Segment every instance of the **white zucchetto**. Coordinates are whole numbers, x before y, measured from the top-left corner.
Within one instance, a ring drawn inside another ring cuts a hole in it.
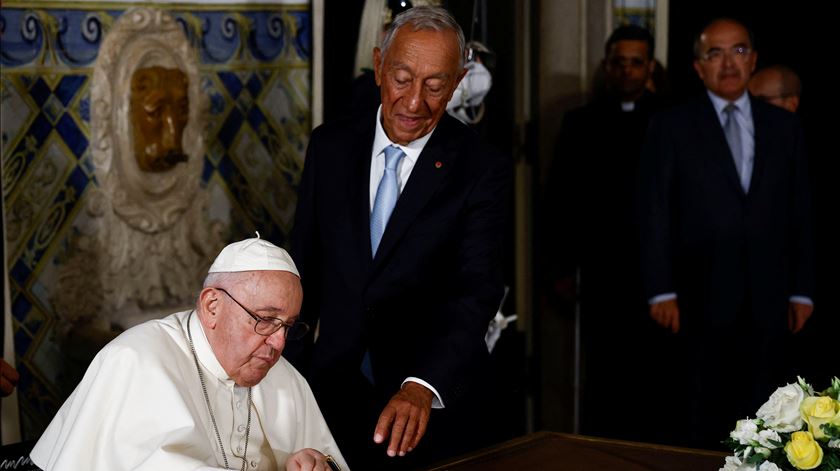
[[[257,237],[244,240],[230,244],[223,249],[216,258],[209,270],[208,273],[218,273],[252,271],[288,271],[299,277],[299,273],[291,257],[287,251],[267,241],[260,238],[257,231]]]

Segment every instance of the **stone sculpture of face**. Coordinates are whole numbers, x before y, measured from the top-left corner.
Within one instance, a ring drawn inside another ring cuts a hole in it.
[[[188,160],[182,149],[182,135],[189,116],[188,79],[182,70],[153,66],[136,70],[131,79],[130,114],[133,132],[133,144],[136,160],[140,169],[149,172],[166,172],[179,163]]]

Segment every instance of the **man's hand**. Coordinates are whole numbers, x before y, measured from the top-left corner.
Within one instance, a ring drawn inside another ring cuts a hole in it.
[[[13,367],[4,360],[0,359],[0,395],[3,397],[9,396],[13,391],[19,379],[19,374]]]
[[[309,448],[297,451],[287,458],[285,466],[287,471],[330,471],[330,467],[327,463],[325,455],[317,450]]]
[[[677,333],[680,328],[680,321],[678,304],[676,298],[653,304],[650,307],[650,314],[654,321],[664,328],[668,329],[673,333]]]
[[[571,276],[564,276],[554,280],[553,286],[554,290],[554,295],[560,300],[566,302],[570,302],[574,301],[576,295],[575,292],[575,279]]]
[[[798,333],[804,326],[806,322],[810,317],[813,311],[813,306],[806,304],[791,302],[789,303],[788,318],[789,329],[793,334]]]
[[[425,387],[417,383],[407,382],[399,392],[395,394],[386,406],[380,416],[375,430],[374,439],[375,443],[383,443],[390,435],[390,440],[387,450],[387,454],[392,457],[398,455],[403,456],[415,448],[425,433],[429,418],[433,399],[433,393]]]

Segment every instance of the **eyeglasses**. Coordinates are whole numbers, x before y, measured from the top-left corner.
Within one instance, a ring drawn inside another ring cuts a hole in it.
[[[752,52],[752,48],[745,46],[734,46],[727,51],[720,48],[713,48],[709,50],[701,56],[703,60],[713,63],[718,63],[722,61],[725,55],[727,55],[736,60],[743,62],[749,57]]]
[[[309,326],[305,323],[301,321],[297,321],[290,323],[275,317],[263,317],[256,314],[245,307],[228,292],[224,288],[215,288],[224,293],[256,321],[254,329],[257,334],[264,336],[270,336],[285,326],[284,338],[291,340],[299,340],[308,332]]]

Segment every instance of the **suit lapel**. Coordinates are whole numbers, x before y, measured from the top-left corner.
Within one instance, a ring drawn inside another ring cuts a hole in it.
[[[713,162],[726,175],[726,179],[742,194],[744,193],[734,161],[733,157],[714,107],[709,97],[704,94],[696,128],[701,135],[700,142],[708,146],[708,154]]]
[[[378,269],[431,198],[437,190],[454,163],[456,154],[452,146],[450,118],[446,114],[437,127],[429,141],[419,156],[410,176],[398,200],[386,227],[376,255],[373,261],[373,268],[374,272]]]

